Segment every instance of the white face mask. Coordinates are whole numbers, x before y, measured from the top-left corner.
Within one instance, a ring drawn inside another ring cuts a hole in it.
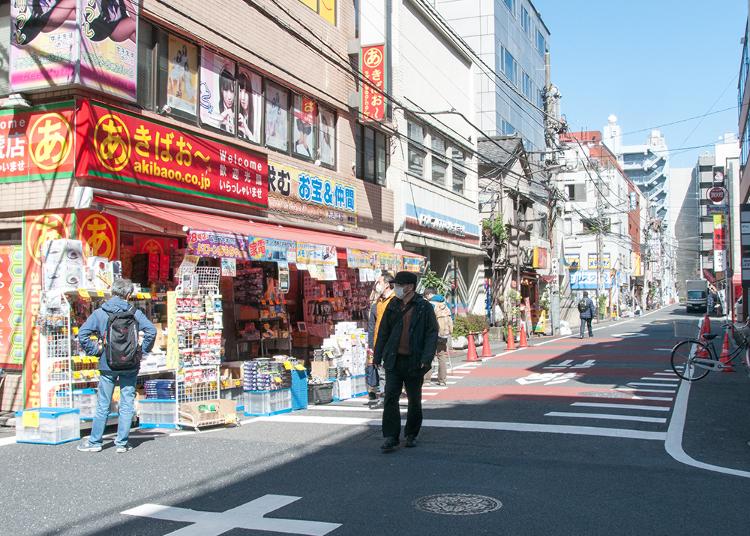
[[[405,290],[403,286],[397,285],[394,287],[394,291],[395,295],[398,299],[403,299],[405,295]]]
[[[378,294],[382,294],[384,290],[384,286],[380,283],[377,283],[375,287],[375,292]]]

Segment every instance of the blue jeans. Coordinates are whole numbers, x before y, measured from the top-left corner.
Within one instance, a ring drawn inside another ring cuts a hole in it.
[[[137,372],[120,373],[116,372],[101,372],[98,391],[96,412],[89,441],[90,445],[101,445],[103,435],[106,425],[115,386],[119,379],[120,393],[118,429],[115,445],[122,446],[127,444],[134,412],[134,403],[136,391]]]
[[[589,337],[593,337],[592,324],[592,318],[581,318],[580,321],[580,337],[583,338],[584,336],[584,330],[586,326],[588,330]]]

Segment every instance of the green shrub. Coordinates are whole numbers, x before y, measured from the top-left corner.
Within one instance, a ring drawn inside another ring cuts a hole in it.
[[[439,293],[444,295],[449,287],[448,283],[437,275],[435,272],[430,270],[426,272],[421,281],[422,289],[433,288]]]
[[[453,336],[456,337],[466,336],[470,333],[479,333],[488,328],[488,326],[485,315],[467,315],[465,316],[457,316],[454,322],[454,327]]]

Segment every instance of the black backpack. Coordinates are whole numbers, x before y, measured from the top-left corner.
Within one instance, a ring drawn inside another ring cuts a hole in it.
[[[586,311],[589,307],[588,303],[586,299],[581,299],[578,303],[577,307],[580,313],[582,313]]]
[[[135,317],[136,307],[132,305],[127,311],[112,313],[106,311],[108,316],[107,328],[104,353],[108,364],[111,370],[116,371],[137,369],[140,363],[141,351],[138,342],[138,324]]]

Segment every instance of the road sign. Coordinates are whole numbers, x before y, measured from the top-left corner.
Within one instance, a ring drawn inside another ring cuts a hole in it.
[[[727,197],[727,191],[724,187],[718,186],[714,186],[708,190],[707,194],[707,198],[713,203],[717,205],[724,203]]]

